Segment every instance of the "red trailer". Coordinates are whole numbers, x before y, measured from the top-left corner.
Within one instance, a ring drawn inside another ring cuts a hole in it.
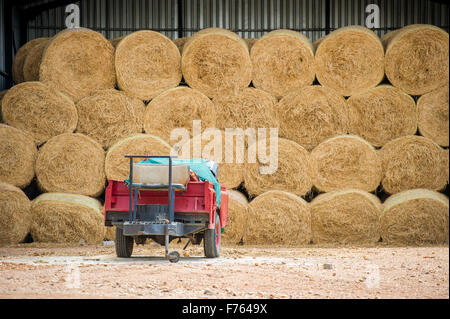
[[[228,196],[225,187],[221,186],[221,204],[219,209],[216,200],[216,194],[213,183],[206,181],[199,181],[193,174],[186,185],[172,184],[172,156],[125,155],[130,159],[130,182],[110,180],[106,189],[105,198],[105,226],[116,226],[116,253],[118,257],[130,257],[132,253],[134,242],[138,244],[144,244],[147,239],[151,239],[162,245],[165,245],[165,256],[172,262],[176,262],[180,259],[177,251],[168,252],[169,242],[176,238],[189,238],[188,244],[200,244],[203,239],[205,256],[211,258],[220,256],[221,234],[227,223],[228,209]],[[133,158],[169,158],[169,184],[139,184],[133,183]]]

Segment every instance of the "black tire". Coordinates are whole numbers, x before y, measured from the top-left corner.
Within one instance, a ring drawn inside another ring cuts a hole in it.
[[[204,252],[206,257],[209,258],[215,258],[220,256],[221,238],[221,226],[220,221],[219,214],[216,213],[215,218],[215,228],[213,229],[208,229],[205,231],[204,238]]]
[[[127,258],[131,257],[133,249],[134,241],[133,237],[129,236],[124,236],[123,233],[123,229],[116,227],[116,236],[115,245],[116,253],[117,257],[126,258]]]

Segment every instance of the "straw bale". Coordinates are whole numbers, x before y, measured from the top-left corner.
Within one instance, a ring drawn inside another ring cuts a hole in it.
[[[249,39],[244,39],[244,40],[246,43],[248,47],[250,53],[252,46],[260,39],[258,38],[247,38]]]
[[[186,42],[188,41],[189,37],[181,37],[183,38],[178,38],[173,41],[179,50],[181,55],[183,48]]]
[[[13,63],[12,70],[12,74],[15,85],[25,81],[23,71],[25,60],[30,50],[41,43],[46,42],[51,38],[44,37],[40,37],[42,38],[37,38],[27,42],[21,47],[20,47],[15,56]]]
[[[4,90],[0,91],[0,123],[3,123],[2,116],[2,100],[4,96],[8,90]]]
[[[23,71],[24,81],[39,81],[40,64],[41,64],[43,54],[47,46],[51,39],[46,40],[48,41],[44,41],[32,47],[29,51],[25,59],[23,66]]]
[[[228,199],[228,219],[226,227],[224,232],[222,235],[222,243],[236,244],[240,243],[244,236],[248,221],[248,203],[247,199],[241,192],[229,189],[227,189]]]

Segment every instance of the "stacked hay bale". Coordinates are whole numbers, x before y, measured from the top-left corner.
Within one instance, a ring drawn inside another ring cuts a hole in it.
[[[12,74],[14,82],[18,84],[25,81],[24,74],[24,64],[29,52],[35,47],[43,43],[48,43],[49,38],[44,37],[40,38],[36,38],[24,44],[17,52],[14,59],[12,69]]]
[[[46,40],[48,41],[43,41],[38,44],[34,46],[29,50],[27,55],[25,58],[23,66],[23,75],[24,81],[39,81],[39,77],[40,67],[43,55],[45,50],[47,46],[51,39]]]
[[[228,200],[228,221],[225,231],[222,235],[222,242],[232,244],[237,244],[241,243],[244,237],[247,228],[248,220],[248,212],[249,208],[248,201],[244,194],[238,191],[234,190],[227,190]]]

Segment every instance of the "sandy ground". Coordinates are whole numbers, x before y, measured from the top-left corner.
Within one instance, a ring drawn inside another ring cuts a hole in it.
[[[222,247],[222,257],[214,259],[204,259],[202,246],[190,246],[183,252],[181,244],[170,245],[181,253],[182,257],[178,263],[172,264],[162,258],[163,248],[154,244],[136,247],[131,259],[116,258],[113,246],[91,246],[71,247],[33,243],[0,248],[0,298],[381,298],[449,298],[449,247],[414,248],[410,247],[397,248],[378,246],[370,248],[320,248],[316,247],[294,248],[266,247]]]

